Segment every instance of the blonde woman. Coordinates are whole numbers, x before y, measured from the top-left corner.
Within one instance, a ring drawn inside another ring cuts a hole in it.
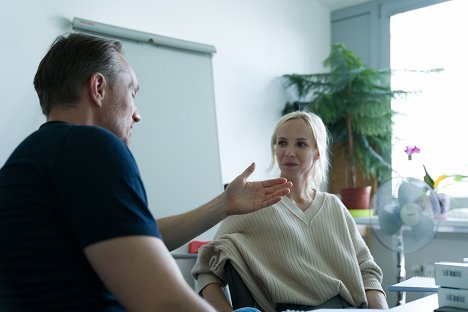
[[[351,215],[336,196],[319,190],[321,183],[325,181],[329,165],[328,148],[328,133],[321,119],[315,114],[304,112],[294,112],[282,117],[277,124],[271,140],[272,167],[277,165],[282,176],[293,183],[290,193],[278,203],[249,215],[231,216],[224,220],[211,243],[200,248],[198,259],[192,272],[197,281],[197,291],[219,311],[233,311],[232,307],[225,297],[222,288],[226,283],[224,267],[228,259],[249,289],[259,309],[268,312],[304,309],[362,307],[387,309],[388,305],[381,285],[382,273],[361,236]]]

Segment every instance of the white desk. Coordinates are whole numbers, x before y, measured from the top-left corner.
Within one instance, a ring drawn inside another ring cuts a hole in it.
[[[406,304],[389,309],[388,311],[401,312],[432,312],[439,307],[438,304],[438,298],[437,293],[417,300],[415,300]],[[312,311],[333,312],[345,312],[343,311],[350,312],[354,311],[357,312],[364,312],[369,311],[376,312],[384,310],[370,309],[319,309]]]
[[[420,299],[416,300],[413,301],[400,306],[396,306],[396,307],[390,309],[390,311],[401,312],[432,312],[439,307],[438,302],[438,296],[437,294],[434,294],[427,296]]]

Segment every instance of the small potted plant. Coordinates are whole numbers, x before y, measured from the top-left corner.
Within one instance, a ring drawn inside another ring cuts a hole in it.
[[[434,180],[430,175],[427,170],[425,165],[423,165],[424,173],[424,180],[437,194],[441,208],[441,213],[440,218],[445,219],[450,208],[451,204],[451,198],[447,194],[443,193],[443,189],[455,183],[462,182],[468,182],[468,176],[464,175],[457,174],[453,174],[447,175],[445,174],[438,177]]]
[[[341,190],[342,200],[348,208],[368,208],[370,196],[370,185],[357,185],[357,174],[359,170],[367,181],[383,181],[390,178],[392,170],[390,162],[392,140],[392,117],[394,113],[391,108],[391,99],[399,95],[404,95],[409,92],[398,90],[392,90],[390,86],[391,70],[378,70],[367,67],[360,58],[343,44],[337,43],[332,46],[330,55],[324,62],[324,66],[329,67],[330,71],[325,73],[305,74],[288,74],[283,76],[286,88],[291,89],[296,95],[296,101],[286,104],[282,114],[295,110],[306,109],[320,116],[331,134],[332,144],[343,150],[346,156],[345,182]],[[367,197],[362,204],[347,203],[347,195],[354,190],[363,191]]]

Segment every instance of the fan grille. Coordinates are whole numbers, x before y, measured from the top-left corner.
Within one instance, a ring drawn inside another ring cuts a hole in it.
[[[436,235],[439,224],[441,209],[439,199],[436,193],[423,181],[413,178],[394,178],[384,183],[378,188],[373,197],[371,205],[374,212],[370,219],[370,223],[374,233],[377,238],[384,246],[393,251],[401,251],[402,248],[405,253],[415,252],[426,246]]]

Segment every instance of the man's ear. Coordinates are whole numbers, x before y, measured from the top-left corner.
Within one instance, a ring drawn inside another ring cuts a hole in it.
[[[105,76],[100,73],[96,73],[92,75],[88,81],[89,93],[90,98],[93,103],[99,106],[101,106],[103,100],[106,95],[106,88],[107,82]]]

